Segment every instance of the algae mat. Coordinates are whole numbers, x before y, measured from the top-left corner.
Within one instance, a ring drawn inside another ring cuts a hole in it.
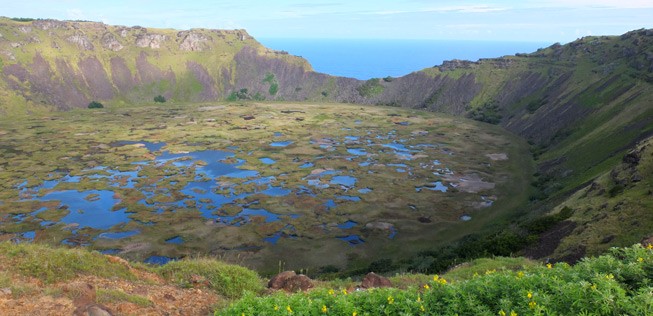
[[[276,271],[281,263],[287,268],[356,267],[381,258],[399,258],[460,237],[501,216],[505,216],[526,199],[531,160],[526,159],[526,144],[495,126],[438,114],[394,108],[335,104],[254,103],[244,104],[164,105],[157,106],[74,111],[0,121],[0,238],[91,247],[100,251],[156,264],[192,255],[217,256],[265,271]]]

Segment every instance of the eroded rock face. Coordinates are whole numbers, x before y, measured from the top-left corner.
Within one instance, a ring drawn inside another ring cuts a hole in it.
[[[368,288],[388,287],[392,287],[392,283],[391,282],[388,278],[378,275],[373,272],[371,272],[366,275],[361,284],[361,288],[370,289]]]
[[[124,47],[116,38],[112,33],[105,33],[102,37],[101,41],[104,48],[111,50],[115,52],[122,50]]]
[[[454,59],[455,60],[449,60],[443,61],[442,65],[440,66],[440,70],[443,71],[452,71],[458,69],[470,69],[478,65],[478,63],[470,61]]]
[[[177,34],[178,39],[181,39],[181,42],[178,48],[183,51],[202,51],[207,50],[210,48],[209,44],[213,39],[209,36],[197,32],[191,31],[182,31]]]
[[[91,51],[94,50],[94,46],[91,42],[85,35],[81,34],[76,34],[67,38],[66,40],[71,43],[75,44],[82,49]]]
[[[159,49],[162,43],[168,40],[167,36],[160,34],[142,34],[137,36],[135,43],[136,46],[144,48],[147,47],[154,49]]]
[[[62,21],[52,20],[36,20],[32,22],[33,27],[43,30],[55,29],[62,28],[66,28],[66,22]]]

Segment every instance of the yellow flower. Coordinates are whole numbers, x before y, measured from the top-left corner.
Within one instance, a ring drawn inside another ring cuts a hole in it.
[[[394,298],[390,296],[386,299],[388,300],[388,304],[393,304],[394,302]]]
[[[433,280],[434,281],[438,281],[439,277],[438,275],[434,275]]]
[[[530,309],[534,309],[536,307],[537,303],[533,301],[529,302],[529,307]]]
[[[511,310],[510,316],[518,316],[518,314],[516,312],[512,311]]]
[[[275,303],[274,308],[274,310],[277,311],[279,310],[279,308]]]
[[[326,313],[328,309],[327,309],[326,305],[323,305],[321,311],[322,309],[322,313]]]
[[[347,295],[348,293],[346,289],[343,289],[342,292],[344,295]]]
[[[641,257],[640,257],[636,260],[641,263],[642,262],[645,260]]]
[[[519,271],[517,274],[517,278],[521,278],[524,277],[524,273],[523,271]]]
[[[425,309],[423,305],[420,305],[420,310],[423,312],[425,312]]]
[[[610,274],[606,275],[606,278],[610,280],[613,279],[614,279],[614,275],[613,274]]]
[[[552,264],[551,263],[547,263],[546,266],[549,270],[550,269],[552,268]]]
[[[335,293],[333,289],[329,289],[328,294],[330,295],[334,295]]]
[[[533,295],[532,292],[528,292],[527,294],[527,298],[530,299],[532,299]]]
[[[286,307],[286,309],[288,312],[289,313],[293,313],[293,311],[289,305]]]
[[[506,316],[506,312],[502,310],[500,310],[498,314],[500,316]]]
[[[357,312],[355,310],[352,314],[352,316],[357,316]]]
[[[490,270],[486,270],[485,273],[487,275],[489,275],[494,273],[497,271],[494,269]]]
[[[593,290],[596,290],[597,289],[597,285],[595,284],[593,284],[589,287]]]
[[[421,298],[418,294],[417,301],[417,302],[421,302]]]
[[[480,275],[476,272],[474,272],[473,277],[477,277]]]
[[[444,285],[445,284],[447,284],[447,280],[443,278],[439,280],[439,282]]]
[[[653,248],[653,244],[649,243],[646,247],[647,249],[652,250]]]
[[[423,288],[424,286],[424,289],[428,290],[430,288],[428,284],[424,284]]]

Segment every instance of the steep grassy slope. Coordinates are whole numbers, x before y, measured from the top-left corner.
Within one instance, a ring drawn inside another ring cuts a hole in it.
[[[643,141],[627,154],[609,171],[604,173],[576,192],[554,209],[554,213],[566,208],[573,210],[573,214],[568,221],[574,223],[574,229],[563,240],[552,255],[558,258],[579,258],[586,254],[596,254],[604,252],[611,246],[627,245],[653,233],[653,165],[653,139],[649,138]]]

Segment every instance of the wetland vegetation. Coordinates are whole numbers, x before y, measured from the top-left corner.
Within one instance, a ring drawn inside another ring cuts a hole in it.
[[[203,254],[241,263],[265,273],[276,272],[281,264],[287,269],[355,269],[383,259],[394,259],[445,244],[514,215],[516,207],[528,199],[531,164],[525,142],[497,127],[457,117],[406,109],[330,104],[254,103],[214,103],[75,110],[0,121],[1,225],[5,239],[81,246],[155,264],[199,254]]]

